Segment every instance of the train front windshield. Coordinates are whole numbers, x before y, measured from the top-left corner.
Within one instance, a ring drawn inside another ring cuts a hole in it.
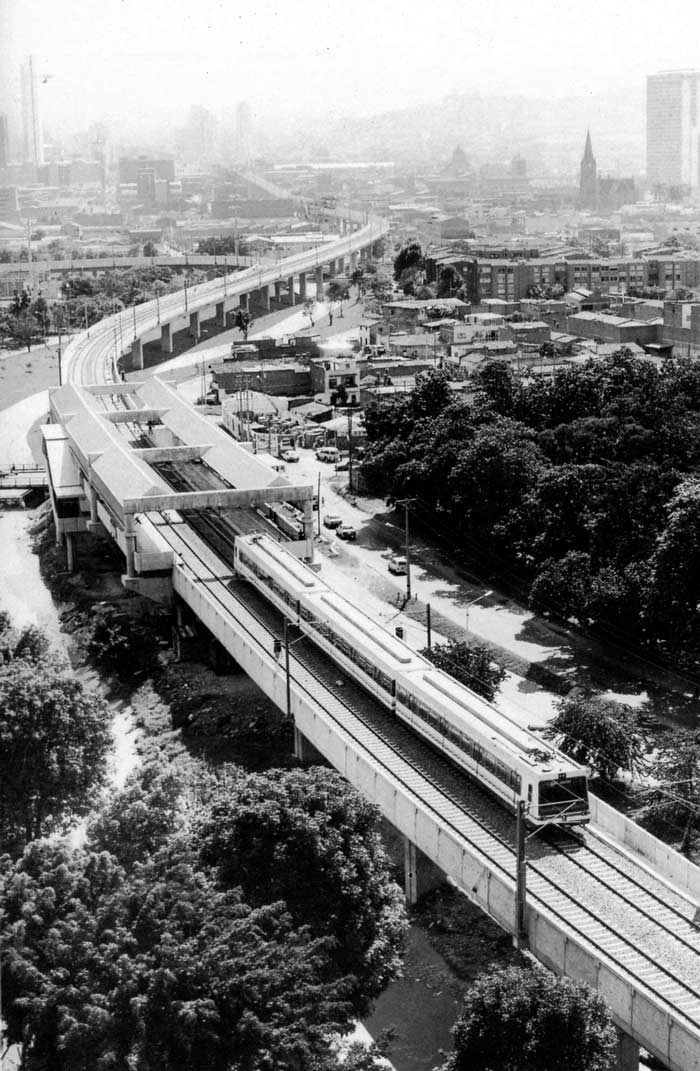
[[[554,820],[572,818],[589,812],[587,785],[586,777],[571,777],[558,780],[546,781],[541,782],[539,786],[539,804],[538,817],[542,820]]]

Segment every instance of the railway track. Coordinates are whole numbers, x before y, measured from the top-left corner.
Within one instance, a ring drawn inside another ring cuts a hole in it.
[[[542,839],[530,843],[528,865],[528,902],[559,922],[658,1001],[696,1027],[700,1017],[700,934],[692,922],[693,905],[624,855],[613,861],[589,843],[590,833],[564,844]],[[322,705],[327,716],[416,795],[421,804],[481,852],[491,868],[515,881],[514,820],[481,790],[369,696],[296,629],[291,629],[290,679],[292,686]],[[169,527],[192,571],[201,570],[203,581],[225,615],[233,616],[257,644],[270,651],[273,638],[281,636],[279,613],[243,581],[218,579],[196,538],[181,525]]]

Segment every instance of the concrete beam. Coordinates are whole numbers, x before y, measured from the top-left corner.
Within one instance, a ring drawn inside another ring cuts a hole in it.
[[[264,310],[269,311],[270,309],[270,301],[269,288],[266,284],[260,288],[259,293],[260,297],[260,301]]]
[[[217,326],[221,327],[225,327],[225,304],[222,300],[222,302],[216,304],[215,313],[215,321]]]
[[[274,284],[274,299],[277,304],[279,304],[281,300],[282,290],[282,282],[277,280]]]
[[[302,271],[299,275],[299,297],[301,302],[306,301],[306,273]]]
[[[200,338],[200,312],[197,309],[189,314],[189,334],[197,340]]]
[[[315,274],[316,290],[317,300],[319,301],[323,300],[323,269],[320,265],[316,270]]]
[[[212,448],[212,444],[204,444],[202,445],[194,445],[171,447],[140,448],[132,451],[133,455],[142,459],[149,463],[155,463],[172,460],[177,461],[189,461],[201,458]]]
[[[144,423],[160,421],[162,416],[167,413],[167,409],[129,409],[131,410],[110,411],[100,414],[102,418],[111,423]]]
[[[294,276],[293,275],[288,278],[287,284],[289,296],[289,302],[292,307],[295,303],[296,295],[294,280]]]
[[[144,367],[143,354],[143,345],[142,340],[137,338],[133,340],[131,347],[132,365],[142,371]]]
[[[161,511],[168,509],[180,510],[189,509],[232,508],[247,508],[261,503],[280,502],[302,502],[313,499],[315,492],[311,485],[290,485],[285,487],[275,486],[246,490],[226,489],[143,496],[139,498],[128,498],[124,500],[124,513],[129,514]]]

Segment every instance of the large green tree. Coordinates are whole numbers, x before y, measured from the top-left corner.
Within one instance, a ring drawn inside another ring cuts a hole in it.
[[[467,991],[462,1011],[454,1029],[454,1051],[443,1064],[442,1071],[562,1071],[609,1071],[616,1046],[616,1033],[611,1013],[605,1001],[587,986],[558,978],[541,968],[533,970],[508,968],[483,974]]]
[[[700,821],[700,737],[697,732],[689,730],[676,730],[661,746],[652,767],[650,798],[645,809],[644,820],[663,824],[670,839],[679,844],[679,851],[685,854],[690,853]]]
[[[351,1029],[353,1009],[346,998],[352,979],[323,979],[328,940],[314,938],[307,929],[296,928],[282,902],[250,907],[237,889],[218,889],[207,871],[200,868],[186,842],[174,841],[128,875],[108,853],[95,854],[44,841],[33,845],[14,866],[5,856],[0,873],[4,915],[0,944],[3,971],[2,1010],[7,1042],[20,1045],[24,1071],[83,1071],[87,1067],[131,1068],[135,1071],[175,1071],[185,1066],[195,1071],[254,1071],[312,1067],[330,1057],[332,1032]]]
[[[241,888],[247,901],[254,905],[284,900],[296,925],[309,927],[315,936],[329,940],[328,978],[352,976],[354,981],[347,994],[357,1015],[366,1013],[372,1001],[398,972],[406,921],[402,893],[390,877],[389,865],[377,831],[378,811],[334,772],[321,767],[303,771],[274,770],[264,775],[250,775],[215,799],[204,817],[197,835],[204,863],[216,866],[223,886]]]
[[[35,661],[18,657],[0,667],[0,832],[4,851],[17,852],[27,842],[65,827],[67,823],[90,809],[97,789],[104,777],[110,740],[108,716],[104,702],[95,694],[88,693],[78,680],[52,661]]]
[[[423,252],[420,244],[417,239],[412,239],[403,243],[393,261],[394,277],[396,280],[400,280],[404,272],[411,269],[423,270],[424,262]]]
[[[544,731],[544,735],[551,739],[557,739],[562,750],[576,760],[588,765],[606,780],[611,782],[620,770],[634,774],[644,767],[645,744],[635,711],[627,705],[593,695],[582,690],[575,690],[558,703],[557,714]]]

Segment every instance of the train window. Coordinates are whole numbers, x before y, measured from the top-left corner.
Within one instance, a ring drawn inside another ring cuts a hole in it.
[[[539,808],[538,812],[540,818],[551,818],[571,814],[583,813],[588,811],[588,801],[587,782],[585,777],[574,777],[557,780],[542,781],[539,785]]]

